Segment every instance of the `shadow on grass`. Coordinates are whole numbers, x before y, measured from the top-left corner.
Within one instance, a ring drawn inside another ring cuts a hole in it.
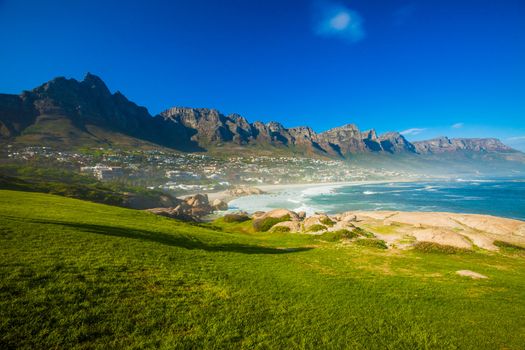
[[[33,223],[51,225],[58,225],[73,228],[83,232],[91,233],[109,236],[127,238],[153,242],[161,244],[189,249],[199,249],[212,252],[233,252],[247,254],[282,254],[293,253],[311,250],[312,248],[307,247],[289,248],[276,248],[253,245],[247,245],[234,243],[230,243],[213,245],[200,241],[194,237],[181,234],[177,235],[173,235],[159,232],[144,230],[92,224],[76,223],[62,221],[25,219],[22,221]]]

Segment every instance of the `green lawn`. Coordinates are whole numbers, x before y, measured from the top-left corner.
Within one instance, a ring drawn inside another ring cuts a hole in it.
[[[525,349],[525,254],[519,250],[506,250],[502,253],[439,254],[378,249],[373,247],[322,241],[313,236],[281,233],[254,233],[249,222],[234,224],[221,221],[208,225],[190,225],[147,213],[44,194],[0,190],[0,348],[87,348],[174,348],[341,349],[414,349],[437,348],[470,349]],[[468,269],[487,275],[488,280],[474,280],[456,275],[455,270]]]

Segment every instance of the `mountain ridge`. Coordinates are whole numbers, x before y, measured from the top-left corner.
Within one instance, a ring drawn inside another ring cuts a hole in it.
[[[123,144],[138,145],[143,143],[171,148],[183,151],[205,151],[210,148],[225,148],[229,145],[280,148],[310,155],[341,158],[349,158],[356,154],[369,153],[400,154],[440,154],[460,151],[477,152],[517,152],[496,139],[469,139],[463,138],[451,139],[444,137],[423,141],[411,142],[398,132],[392,131],[378,135],[375,129],[362,131],[354,124],[350,123],[318,133],[308,126],[287,128],[275,121],[265,123],[258,121],[250,122],[244,117],[235,113],[224,115],[219,110],[211,108],[171,107],[154,116],[145,108],[129,100],[119,91],[112,94],[102,79],[88,72],[82,81],[60,77],[51,80],[33,89],[17,95],[0,93],[0,139],[40,144],[63,144],[76,143],[116,145]]]

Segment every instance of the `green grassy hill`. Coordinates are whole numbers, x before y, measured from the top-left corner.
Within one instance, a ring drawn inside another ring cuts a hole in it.
[[[195,348],[223,348],[314,349],[327,348],[406,349],[429,348],[492,349],[519,349],[525,347],[525,254],[510,249],[499,253],[442,254],[390,250],[324,241],[312,236],[272,233],[253,233],[249,222],[238,224],[218,222],[208,225],[192,225],[142,212],[45,194],[0,190],[0,348]],[[460,269],[474,270],[489,277],[485,280],[474,280],[456,275]]]

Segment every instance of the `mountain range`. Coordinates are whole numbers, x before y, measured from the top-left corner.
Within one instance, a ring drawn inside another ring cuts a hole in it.
[[[288,128],[277,122],[262,123],[258,121],[250,123],[243,116],[236,114],[225,115],[214,109],[200,108],[172,107],[153,117],[146,109],[129,100],[120,92],[111,93],[101,78],[88,73],[82,81],[58,77],[30,91],[25,91],[18,95],[0,94],[0,139],[12,143],[47,145],[66,147],[85,146],[160,146],[183,151],[194,151],[221,150],[226,153],[233,149],[266,150],[308,155],[347,159],[360,154],[403,154],[426,155],[465,152],[513,154],[520,153],[494,138],[474,139],[451,139],[444,137],[426,141],[410,142],[398,132],[389,132],[379,135],[374,130],[360,131],[355,124],[347,124],[318,134],[308,126]]]

